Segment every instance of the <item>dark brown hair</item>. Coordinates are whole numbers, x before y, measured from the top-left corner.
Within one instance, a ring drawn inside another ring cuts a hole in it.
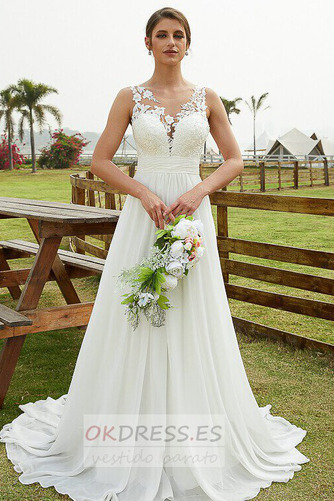
[[[152,45],[152,33],[154,28],[159,21],[164,18],[175,19],[180,22],[184,29],[186,34],[186,38],[189,48],[191,41],[191,33],[188,21],[187,20],[183,13],[176,9],[170,7],[166,7],[158,10],[153,13],[149,19],[146,26],[146,35],[150,40]]]

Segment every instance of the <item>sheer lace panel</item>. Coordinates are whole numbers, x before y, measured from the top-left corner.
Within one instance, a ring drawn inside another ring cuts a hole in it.
[[[197,85],[193,88],[191,96],[187,102],[180,105],[180,110],[174,117],[166,113],[166,107],[161,105],[161,103],[150,90],[142,86],[135,85],[131,87],[135,104],[132,111],[131,124],[142,113],[152,113],[156,114],[165,127],[168,141],[169,151],[171,152],[173,144],[174,134],[177,124],[184,116],[197,112],[202,113],[206,116],[206,111],[207,106],[205,102],[205,95],[206,89]],[[157,103],[156,105],[151,104],[150,101]]]

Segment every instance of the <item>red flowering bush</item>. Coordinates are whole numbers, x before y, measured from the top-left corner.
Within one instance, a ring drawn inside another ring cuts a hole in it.
[[[41,168],[56,169],[60,169],[69,168],[77,164],[78,161],[84,147],[88,144],[80,133],[69,136],[64,133],[62,129],[56,131],[50,136],[53,142],[48,146],[41,148],[38,163]]]
[[[9,147],[6,133],[1,134],[0,151],[0,170],[9,169],[10,165],[9,164]],[[11,145],[13,162],[13,168],[19,168],[18,166],[22,165],[24,161],[24,156],[21,154],[18,146],[14,140]]]

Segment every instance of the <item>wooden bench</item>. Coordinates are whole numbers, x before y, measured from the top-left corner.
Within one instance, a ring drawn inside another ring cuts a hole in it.
[[[58,249],[57,254],[67,269],[70,278],[74,278],[96,274],[101,274],[103,270],[105,261],[104,259],[93,256],[85,255],[61,249]],[[3,250],[6,259],[13,259],[22,257],[26,257],[37,254],[39,247],[38,243],[17,239],[0,241],[0,246]]]
[[[22,314],[4,305],[0,305],[0,329],[3,329],[5,324],[9,326],[14,327],[26,325],[32,325],[32,320],[28,318]]]

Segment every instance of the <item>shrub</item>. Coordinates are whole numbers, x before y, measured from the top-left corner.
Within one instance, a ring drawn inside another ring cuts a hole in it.
[[[78,161],[84,147],[88,144],[80,133],[69,136],[64,133],[62,129],[56,131],[50,136],[53,142],[49,145],[40,149],[40,155],[38,159],[38,163],[41,168],[56,169],[60,169],[69,168],[77,164]]]
[[[10,165],[9,164],[9,147],[6,132],[1,135],[2,138],[0,144],[0,170],[9,169]],[[11,145],[13,162],[13,168],[19,168],[18,166],[22,165],[24,161],[24,156],[20,152],[18,145],[16,144],[16,140],[14,140]]]

